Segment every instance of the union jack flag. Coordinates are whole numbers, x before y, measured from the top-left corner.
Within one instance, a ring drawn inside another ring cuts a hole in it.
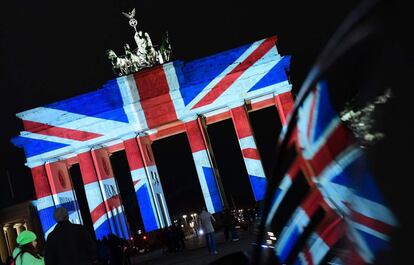
[[[366,156],[354,138],[352,133],[340,119],[333,107],[329,97],[327,83],[321,80],[304,100],[298,111],[295,128],[290,135],[282,133],[282,137],[289,137],[296,150],[296,158],[292,160],[274,193],[268,213],[265,217],[266,229],[271,233],[278,221],[275,217],[280,208],[286,207],[285,199],[294,182],[298,179],[298,172],[302,173],[308,183],[309,189],[300,204],[293,212],[287,222],[281,225],[280,233],[270,240],[266,246],[274,250],[280,262],[290,264],[319,264],[334,260],[340,264],[368,264],[373,263],[377,255],[389,247],[390,232],[397,224],[395,217],[387,206],[368,169]],[[315,221],[318,209],[323,217]]]
[[[45,234],[49,233],[54,223],[51,215],[55,207],[63,204],[59,199],[65,198],[65,207],[76,206],[77,202],[73,187],[68,183],[63,189],[47,187],[48,178],[61,176],[51,170],[46,174],[42,168],[46,162],[58,160],[69,160],[80,165],[88,202],[96,235],[99,239],[111,231],[127,238],[123,210],[106,149],[122,147],[126,148],[134,186],[146,232],[169,225],[169,216],[164,198],[155,198],[155,194],[163,194],[154,160],[149,158],[150,146],[145,136],[136,137],[137,133],[153,136],[167,136],[187,130],[198,175],[207,207],[210,212],[220,211],[222,206],[211,160],[205,143],[199,144],[199,139],[205,138],[196,119],[198,115],[204,115],[208,118],[228,118],[232,115],[247,120],[245,110],[241,107],[245,101],[250,101],[252,105],[263,106],[274,104],[274,98],[291,91],[286,72],[290,63],[290,56],[280,56],[276,47],[276,37],[271,37],[207,57],[188,62],[175,61],[147,69],[108,81],[98,90],[19,113],[17,116],[22,120],[24,129],[12,142],[17,146],[24,148],[28,166],[33,169],[36,186],[41,187],[37,194],[38,208]],[[266,180],[250,128],[236,128],[244,159],[256,200],[262,200]],[[66,166],[62,164],[61,168],[69,178]],[[59,179],[52,178],[50,182],[59,184]],[[80,212],[73,210],[74,219]],[[50,168],[55,169],[54,163]]]
[[[256,103],[271,100],[276,95],[291,91],[286,72],[290,63],[290,56],[281,56],[276,49],[276,37],[270,37],[253,43],[207,57],[184,63],[179,60],[108,81],[98,90],[19,113],[17,116],[22,119],[24,131],[12,140],[15,145],[24,148],[29,166],[36,166],[51,158],[62,156],[80,148],[98,145],[108,146],[114,141],[132,133],[147,131],[156,132],[157,128],[170,123],[192,120],[199,114],[205,114],[206,116],[217,115],[246,100],[251,100]]]

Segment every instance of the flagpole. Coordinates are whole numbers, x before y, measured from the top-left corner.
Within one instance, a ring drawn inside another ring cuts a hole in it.
[[[6,174],[7,176],[8,182],[10,189],[11,194],[11,198],[14,199],[14,197],[15,197],[13,188],[9,172],[10,171],[6,170]]]
[[[235,203],[233,197],[231,193],[230,192],[230,196],[232,203],[233,209],[236,209]]]

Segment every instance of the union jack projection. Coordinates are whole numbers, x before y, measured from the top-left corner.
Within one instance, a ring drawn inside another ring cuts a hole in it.
[[[385,203],[367,167],[366,156],[354,138],[352,133],[340,119],[331,104],[326,81],[320,81],[305,99],[299,109],[295,119],[296,125],[291,134],[282,133],[282,137],[290,139],[290,146],[295,154],[286,167],[285,175],[281,178],[278,186],[272,196],[268,212],[265,216],[265,224],[268,235],[272,235],[272,240],[265,241],[263,247],[275,253],[281,263],[292,264],[338,264],[368,264],[374,262],[376,255],[389,248],[390,231],[398,224],[395,217]],[[305,180],[308,186],[304,196],[299,195],[299,205],[296,209],[290,205],[292,201],[288,194],[293,187],[300,179]],[[283,207],[292,209],[288,219],[280,223],[278,212],[283,211]]]
[[[290,96],[291,87],[287,75],[291,57],[279,55],[276,46],[276,37],[270,37],[253,43],[207,57],[188,62],[176,61],[150,68],[109,81],[98,90],[16,114],[23,122],[24,131],[11,141],[17,146],[24,148],[28,166],[35,172],[44,172],[43,166],[51,161],[67,161],[63,166],[66,172],[71,164],[79,164],[86,193],[87,201],[96,233],[99,238],[110,232],[126,237],[127,226],[119,193],[109,160],[110,152],[125,150],[138,203],[146,231],[151,231],[171,224],[167,206],[149,141],[183,132],[187,133],[204,199],[208,210],[213,213],[221,211],[223,205],[208,144],[198,117],[203,116],[208,120],[215,121],[232,118],[234,123],[255,199],[259,201],[263,198],[266,180],[251,128],[248,124],[246,109],[242,106],[247,103],[258,108],[277,105],[275,98]],[[37,194],[39,211],[47,206],[58,207],[57,202],[51,199],[61,190],[51,189],[56,181],[46,170],[35,182],[39,190]],[[49,212],[41,218],[45,234],[54,225]],[[72,192],[71,201],[78,205],[72,186],[66,188]]]

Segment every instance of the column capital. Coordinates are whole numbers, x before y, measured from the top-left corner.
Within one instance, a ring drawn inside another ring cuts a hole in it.
[[[35,168],[41,166],[42,166],[46,163],[42,160],[35,160],[37,161],[33,161],[25,163],[25,166],[29,167],[30,169]]]
[[[243,106],[246,104],[245,100],[240,100],[238,101],[233,101],[227,104],[228,108],[231,109],[238,107]]]
[[[273,92],[273,96],[275,96],[290,92],[292,91],[292,85],[288,83],[284,82],[282,82],[278,88]]]
[[[196,120],[201,116],[195,113],[193,114],[191,114],[186,116],[182,118],[181,117],[181,121],[185,122],[184,123]]]
[[[45,161],[45,165],[61,161],[62,162],[66,161],[64,160],[66,159],[62,159],[59,157],[57,158],[52,158],[48,159]]]
[[[95,145],[91,146],[90,152],[91,151],[93,151],[106,148],[107,147],[102,144],[99,144]]]
[[[294,106],[294,100],[292,95],[290,91],[281,94],[275,95],[274,100],[275,100],[275,104],[277,108],[282,124],[284,124],[287,122],[287,118],[291,111],[293,110]]]
[[[79,155],[79,154],[87,152],[92,150],[92,147],[88,146],[83,146],[83,147],[75,149],[73,152],[75,155]]]
[[[141,132],[132,132],[125,134],[119,137],[119,139],[121,139],[123,141],[138,137]]]
[[[150,130],[144,131],[143,132],[139,132],[137,135],[138,139],[140,137],[146,137],[154,133],[153,131],[154,129]]]

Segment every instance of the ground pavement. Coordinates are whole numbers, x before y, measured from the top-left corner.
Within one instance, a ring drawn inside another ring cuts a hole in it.
[[[185,241],[187,249],[173,253],[169,253],[162,250],[161,249],[152,251],[152,252],[134,257],[131,260],[133,265],[206,265],[219,258],[238,251],[248,251],[251,249],[254,236],[252,232],[246,231],[239,231],[240,241],[229,241],[225,242],[223,232],[221,231],[215,233],[215,237],[217,245],[218,254],[209,254],[206,245],[204,237],[193,238]]]

